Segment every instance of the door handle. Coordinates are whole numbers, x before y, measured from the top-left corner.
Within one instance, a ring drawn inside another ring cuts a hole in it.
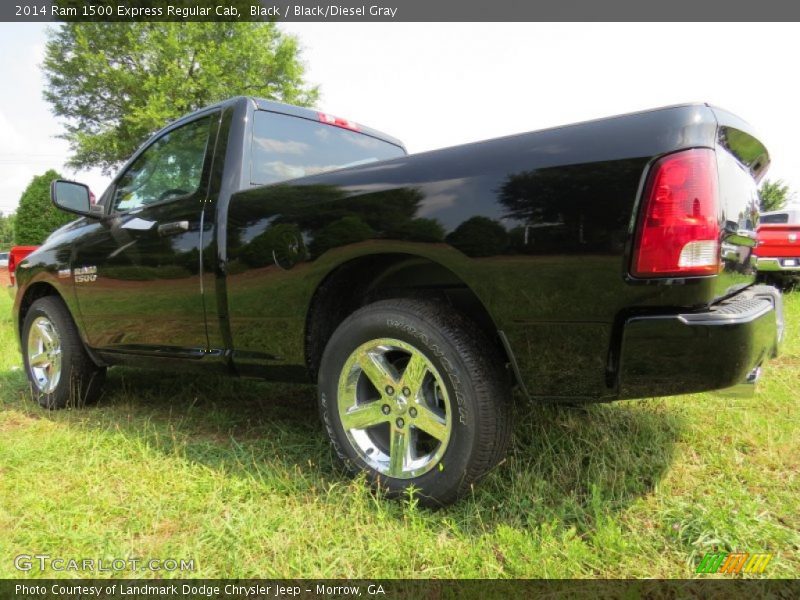
[[[155,222],[141,219],[136,217],[121,225],[122,230],[123,229],[139,231],[146,231],[152,228],[155,224]]]
[[[163,237],[177,234],[185,232],[189,230],[189,221],[176,221],[159,225],[157,229],[159,235]]]

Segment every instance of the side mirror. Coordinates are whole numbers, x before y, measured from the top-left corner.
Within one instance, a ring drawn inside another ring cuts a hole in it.
[[[103,207],[92,204],[91,199],[91,193],[88,187],[84,184],[71,181],[61,180],[54,180],[51,185],[51,199],[54,205],[60,209],[65,211],[83,216],[98,218],[103,215]]]

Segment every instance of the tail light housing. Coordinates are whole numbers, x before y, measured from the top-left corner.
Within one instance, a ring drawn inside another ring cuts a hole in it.
[[[10,283],[12,286],[15,285],[15,270],[17,265],[27,256],[39,247],[37,246],[17,246],[12,248],[9,252],[8,267]]]
[[[646,185],[640,221],[636,232],[631,272],[633,276],[642,278],[704,276],[717,274],[720,269],[720,213],[716,159],[713,149],[698,148],[667,155],[654,164]]]

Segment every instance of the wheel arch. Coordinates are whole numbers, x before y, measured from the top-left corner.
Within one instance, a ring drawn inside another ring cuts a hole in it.
[[[490,311],[465,280],[448,267],[430,258],[404,252],[388,252],[358,256],[340,263],[331,268],[313,292],[306,315],[304,343],[306,368],[315,381],[322,354],[333,332],[347,317],[360,307],[382,299],[415,297],[436,298],[449,304],[475,324],[491,343],[495,344],[500,355],[506,363],[513,363]]]
[[[21,296],[17,313],[18,319],[18,329],[17,334],[20,339],[27,314],[34,302],[42,298],[51,296],[56,297],[66,304],[65,300],[59,291],[51,283],[44,281],[38,281],[29,285]]]
[[[78,331],[81,341],[86,352],[94,364],[99,367],[106,366],[104,362],[99,359],[88,345],[83,337],[78,321],[73,313],[69,303],[58,288],[48,281],[44,280],[40,280],[32,283],[26,288],[19,301],[19,306],[17,310],[17,338],[21,345],[23,342],[22,337],[23,329],[26,317],[32,305],[38,300],[45,297],[53,297],[57,298],[64,304]]]

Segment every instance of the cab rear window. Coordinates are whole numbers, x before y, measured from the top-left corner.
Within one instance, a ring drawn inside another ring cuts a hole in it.
[[[251,183],[255,185],[268,184],[313,175],[351,166],[395,158],[406,154],[402,148],[369,135],[307,119],[268,111],[256,111],[254,117],[251,157]]]

